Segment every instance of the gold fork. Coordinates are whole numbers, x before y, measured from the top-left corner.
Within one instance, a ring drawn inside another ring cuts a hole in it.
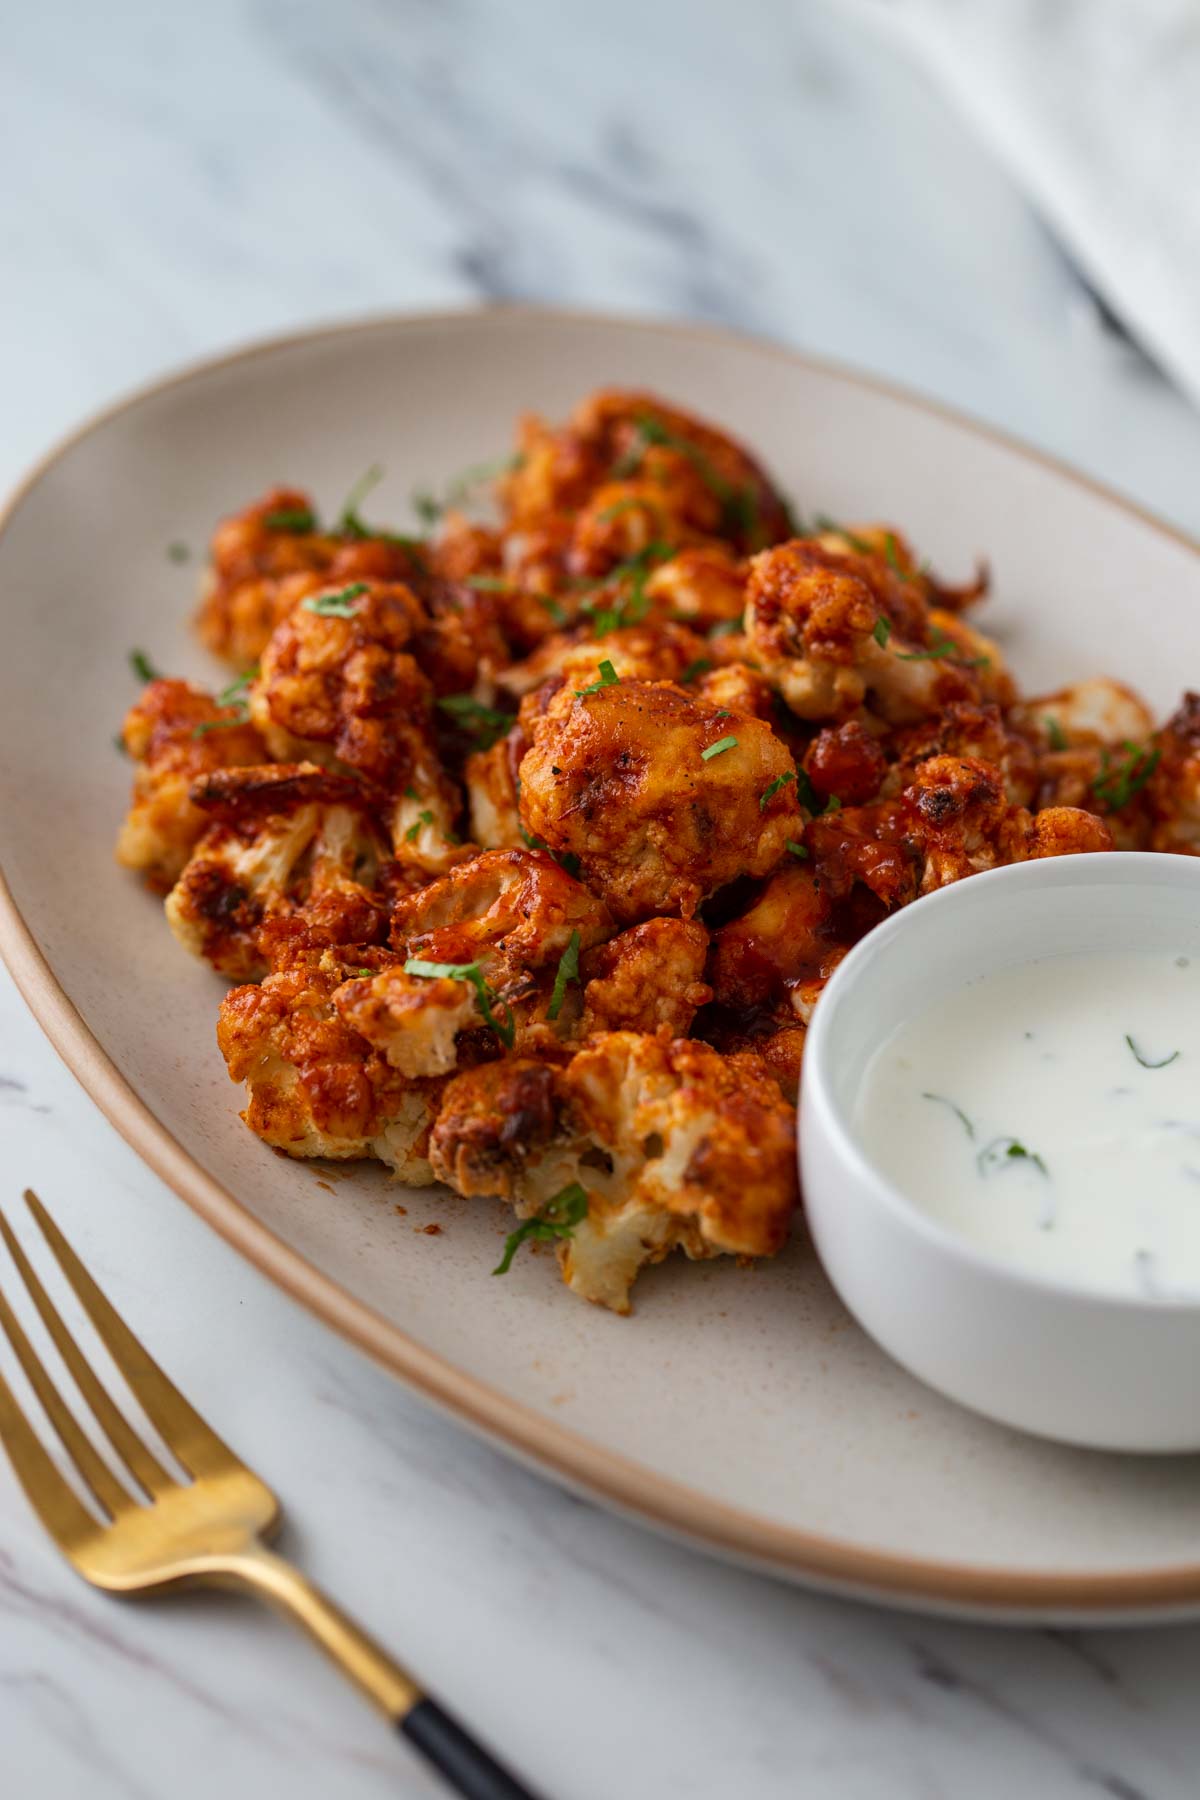
[[[33,1191],[25,1190],[26,1203],[89,1319],[144,1412],[190,1480],[169,1473],[111,1398],[57,1311],[1,1211],[0,1232],[43,1325],[81,1396],[135,1485],[119,1480],[77,1421],[0,1290],[0,1324],[35,1396],[97,1507],[96,1513],[80,1502],[0,1375],[0,1436],[28,1500],[61,1550],[86,1581],[124,1596],[210,1585],[253,1592],[297,1622],[460,1794],[471,1800],[533,1800],[533,1796],[417,1684],[384,1650],[289,1563],[265,1546],[282,1521],[278,1498],[215,1434],[159,1368],[98,1288]]]

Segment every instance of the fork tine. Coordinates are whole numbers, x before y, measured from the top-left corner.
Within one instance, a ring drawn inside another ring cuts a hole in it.
[[[60,1546],[67,1549],[98,1529],[96,1521],[78,1499],[46,1451],[4,1378],[0,1374],[0,1442],[4,1445],[17,1478],[31,1505],[47,1530]]]
[[[147,1495],[160,1495],[176,1485],[121,1413],[86,1359],[43,1286],[3,1213],[0,1211],[0,1233],[42,1320],[77,1388],[125,1465]]]
[[[0,1324],[35,1395],[80,1475],[100,1505],[112,1519],[129,1511],[135,1503],[126,1489],[121,1485],[88,1439],[23,1331],[2,1290],[0,1290]]]
[[[54,1255],[97,1332],[146,1413],[178,1460],[195,1476],[227,1473],[230,1468],[244,1466],[191,1406],[132,1333],[84,1267],[38,1197],[28,1188],[24,1197]]]

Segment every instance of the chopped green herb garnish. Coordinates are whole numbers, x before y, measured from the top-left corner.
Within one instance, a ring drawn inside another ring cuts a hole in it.
[[[449,714],[461,728],[473,737],[479,750],[487,750],[509,731],[514,723],[514,716],[485,705],[467,693],[440,697],[436,703],[439,708]]]
[[[633,474],[639,469],[648,449],[657,445],[674,450],[689,460],[710,492],[720,502],[722,531],[744,534],[754,548],[760,547],[763,536],[758,493],[752,481],[740,486],[731,482],[717,470],[710,459],[697,445],[672,430],[652,414],[642,413],[635,421],[637,436],[630,447],[612,467],[613,478],[621,479]]]
[[[978,1155],[976,1160],[981,1173],[987,1175],[995,1169],[1005,1167],[1018,1160],[1028,1161],[1034,1165],[1043,1176],[1048,1176],[1048,1170],[1041,1156],[1028,1150],[1017,1138],[1009,1136],[1000,1136],[993,1139]]]
[[[786,848],[789,853],[800,859],[807,859],[809,855],[807,848],[801,843],[794,840],[786,840]]]
[[[512,582],[503,576],[479,574],[467,576],[464,584],[478,591],[491,592],[514,592]]]
[[[688,664],[681,674],[679,679],[681,685],[689,685],[701,675],[711,670],[714,666],[710,659],[703,657],[698,657]]]
[[[1092,795],[1111,811],[1120,811],[1145,787],[1161,760],[1161,750],[1157,747],[1146,749],[1126,740],[1122,747],[1128,753],[1123,760],[1115,761],[1107,749],[1103,751],[1101,773],[1092,784]]]
[[[124,756],[130,755],[128,748],[122,735],[116,734],[113,738],[113,744],[118,753]]]
[[[515,1040],[515,1024],[511,1008],[491,991],[478,961],[466,964],[440,963],[410,957],[404,964],[404,973],[423,978],[433,979],[446,978],[468,982],[474,987],[480,1011],[488,1025],[510,1050]],[[493,1009],[494,1004],[504,1005],[506,1017],[500,1020]]]
[[[903,575],[905,571],[899,553],[898,543],[894,533],[888,531],[885,536],[884,544],[886,561],[893,570]]]
[[[587,1215],[589,1199],[584,1188],[577,1182],[571,1182],[548,1201],[540,1214],[525,1221],[507,1237],[502,1260],[492,1272],[495,1276],[506,1274],[518,1249],[526,1240],[551,1241],[568,1238]]]
[[[145,683],[161,679],[160,673],[151,662],[143,650],[135,648],[129,652],[128,658],[132,671],[138,679]]]
[[[567,620],[567,614],[561,604],[554,598],[550,596],[538,595],[537,600],[545,609],[553,622],[559,625],[565,624]]]
[[[319,529],[316,514],[309,508],[283,508],[268,513],[264,516],[263,523],[268,529],[294,533],[310,533]]]
[[[1059,722],[1053,716],[1046,716],[1043,721],[1051,750],[1056,751],[1062,751],[1068,749],[1068,740]]]
[[[905,653],[897,652],[897,659],[907,661],[953,659],[965,667],[984,666],[990,664],[990,658],[985,655],[970,658],[965,656],[962,647],[954,639],[943,633],[936,634],[928,647],[917,652]]]
[[[501,457],[467,467],[448,483],[444,493],[440,498],[428,490],[415,491],[413,498],[414,509],[425,524],[433,525],[447,512],[467,504],[478,488],[520,467],[524,460],[522,453],[510,453]]]
[[[644,507],[651,507],[656,511],[660,510],[653,500],[643,495],[629,495],[621,498],[602,510],[597,516],[598,522],[607,522],[629,511]]]
[[[362,520],[359,509],[363,500],[382,480],[385,472],[382,465],[374,464],[355,483],[348,494],[335,529],[338,534],[358,540],[374,535]]]
[[[801,767],[796,770],[797,796],[801,806],[816,816],[822,811],[822,806],[819,798],[807,772]]]
[[[235,717],[202,722],[195,725],[191,734],[193,738],[199,738],[213,731],[237,728],[247,723],[247,714],[243,707]]]
[[[797,779],[795,770],[784,773],[772,780],[760,796],[760,811],[764,811],[768,803],[774,796],[778,792]]]
[[[184,564],[190,560],[191,553],[189,547],[181,541],[172,541],[167,548],[167,554],[170,561],[176,564]]]
[[[611,661],[606,659],[600,662],[598,679],[581,690],[575,690],[577,697],[585,697],[599,691],[604,688],[617,684],[620,680]]]
[[[301,602],[303,610],[323,617],[351,618],[355,612],[354,602],[368,591],[368,583],[359,581],[350,584],[336,593],[310,596]]]
[[[259,675],[259,667],[255,665],[245,671],[217,695],[217,704],[225,707],[245,704],[244,698],[248,690]]]
[[[728,735],[709,746],[701,752],[702,760],[707,761],[737,746],[739,741],[736,736]]]
[[[415,842],[422,827],[434,825],[434,816],[431,810],[425,809],[418,814],[417,820],[404,832],[404,842],[409,843]]]
[[[740,616],[736,618],[719,621],[708,630],[707,636],[710,641],[729,635],[741,632],[743,628],[743,618]]]
[[[822,816],[833,814],[842,809],[842,803],[839,797],[835,794],[830,794],[822,811]]]
[[[968,1137],[973,1140],[975,1136],[975,1128],[968,1116],[952,1101],[941,1095],[930,1092],[923,1092],[921,1097],[928,1101],[936,1103],[946,1107],[956,1116],[963,1126]]]
[[[225,688],[215,699],[218,706],[234,709],[234,717],[202,722],[193,727],[191,736],[198,738],[214,730],[229,729],[245,724],[249,718],[247,691],[259,674],[257,665],[245,671]]]
[[[628,592],[618,595],[610,606],[596,610],[594,602],[584,599],[581,609],[592,614],[593,629],[596,637],[602,637],[612,630],[642,621],[648,611],[651,603],[646,587],[649,576],[655,566],[674,554],[673,547],[666,542],[654,541],[633,556],[614,566],[607,575],[591,585],[596,588],[607,589],[614,583],[629,582]]]
[[[1149,1069],[1160,1069],[1172,1063],[1180,1056],[1181,1052],[1177,1049],[1163,1059],[1156,1061],[1148,1059],[1142,1052],[1131,1035],[1125,1034],[1125,1040],[1130,1050],[1139,1064],[1143,1067]]]
[[[579,981],[580,931],[576,929],[571,932],[569,941],[560,958],[547,1014],[548,1020],[557,1020],[565,999],[568,983]]]
[[[880,615],[873,628],[872,634],[878,645],[882,648],[887,646],[891,633],[891,623],[886,615]]]

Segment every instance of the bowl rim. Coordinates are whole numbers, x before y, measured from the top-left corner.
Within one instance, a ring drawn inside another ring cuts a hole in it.
[[[921,1208],[865,1151],[835,1090],[829,1047],[838,1011],[853,1005],[873,966],[902,943],[914,916],[930,917],[932,907],[951,914],[955,906],[977,905],[980,893],[1013,887],[1141,886],[1130,877],[1113,879],[1120,867],[1167,878],[1143,883],[1145,887],[1200,888],[1200,858],[1163,852],[1113,851],[1032,860],[984,871],[922,897],[874,928],[841,962],[822,993],[805,1040],[797,1131],[802,1140],[806,1105],[817,1118],[841,1164],[878,1209],[883,1210],[945,1260],[1001,1289],[1040,1294],[1062,1306],[1139,1315],[1147,1319],[1193,1317],[1200,1323],[1200,1299],[1174,1296],[1152,1299],[1114,1289],[1087,1287],[1038,1269],[1029,1269],[984,1251]],[[1011,965],[983,959],[980,975]],[[1040,961],[1035,948],[1021,963]]]
[[[156,1117],[108,1056],[52,970],[0,870],[0,953],[45,1034],[91,1098],[143,1161],[221,1236],[300,1304],[477,1436],[654,1528],[753,1568],[844,1594],[926,1609],[981,1613],[1000,1621],[1104,1615],[1131,1622],[1193,1615],[1200,1606],[1200,1559],[1150,1567],[1060,1572],[941,1560],[862,1546],[776,1521],[719,1500],[612,1451],[458,1369],[347,1291],[243,1208],[234,1195],[203,1168]],[[254,338],[230,350],[198,357],[92,411],[37,458],[0,507],[0,537],[38,484],[84,439],[173,389],[266,354],[388,332],[418,332],[433,326],[467,329],[513,317],[547,323],[607,325],[720,345],[734,344],[896,402],[954,425],[1066,480],[1200,559],[1200,541],[1065,461],[965,412],[849,365],[722,327],[592,309],[506,303],[494,306],[382,312]]]

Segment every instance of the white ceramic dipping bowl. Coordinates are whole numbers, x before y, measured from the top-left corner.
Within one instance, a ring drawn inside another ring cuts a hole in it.
[[[1178,1452],[1200,1450],[1200,1304],[1096,1292],[993,1260],[926,1214],[869,1161],[856,1140],[852,1106],[865,1069],[875,1049],[906,1019],[977,976],[1055,954],[1137,948],[1170,950],[1200,958],[1200,857],[1111,852],[1034,861],[974,876],[915,903],[869,934],[842,963],[821,998],[806,1042],[800,1108],[800,1163],[807,1219],[824,1267],[845,1304],[872,1337],[911,1373],[955,1400],[1012,1426],[1077,1444],[1123,1451]]]

